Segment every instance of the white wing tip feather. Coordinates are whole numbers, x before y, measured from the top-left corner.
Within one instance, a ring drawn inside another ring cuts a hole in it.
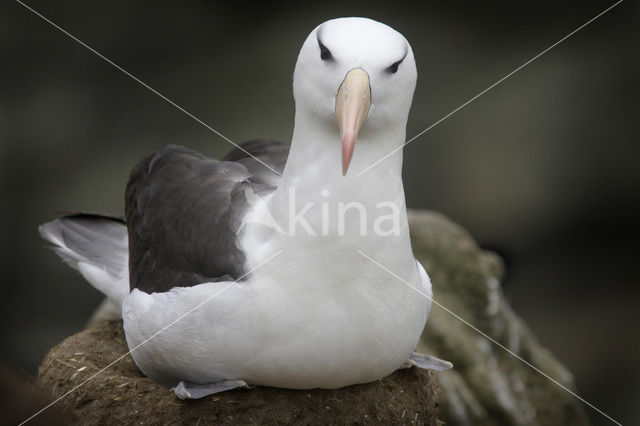
[[[114,301],[119,308],[122,302],[129,292],[128,253],[124,253],[122,260],[122,269],[116,274],[109,273],[103,265],[99,265],[97,261],[92,261],[81,253],[74,251],[66,242],[63,234],[65,226],[60,218],[55,220],[41,225],[38,228],[40,234],[43,239],[51,244],[50,248],[61,258],[63,262],[79,272],[91,285]],[[127,250],[126,243],[121,249]],[[95,244],[100,244],[97,240]]]

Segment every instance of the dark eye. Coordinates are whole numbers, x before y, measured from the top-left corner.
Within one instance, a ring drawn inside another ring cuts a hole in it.
[[[387,67],[386,71],[390,73],[395,73],[397,72],[400,65],[404,59],[404,58],[400,60]]]
[[[331,61],[334,59],[329,49],[325,46],[318,40],[320,51],[320,56],[323,61]]]

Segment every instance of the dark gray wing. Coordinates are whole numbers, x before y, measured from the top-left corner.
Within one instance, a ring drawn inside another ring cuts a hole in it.
[[[163,292],[177,286],[191,286],[204,282],[240,278],[244,272],[244,254],[237,246],[237,232],[247,205],[244,190],[248,187],[260,194],[273,190],[280,176],[255,159],[251,154],[281,174],[287,157],[289,146],[278,141],[256,140],[241,145],[250,155],[237,148],[232,151],[222,160],[213,159],[183,147],[171,145],[149,155],[139,162],[131,173],[126,192],[126,216],[129,238],[129,261],[130,287],[149,292]]]

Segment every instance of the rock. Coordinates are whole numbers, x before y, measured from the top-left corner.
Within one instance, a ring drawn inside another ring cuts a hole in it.
[[[439,425],[438,416],[437,388],[432,373],[414,368],[398,371],[380,381],[333,390],[291,390],[260,387],[225,392],[198,400],[180,401],[168,390],[157,385],[142,375],[127,352],[121,321],[110,321],[97,324],[65,340],[52,349],[45,358],[39,370],[40,386],[51,391],[56,399],[87,381],[59,402],[68,422],[86,425],[103,424],[263,424],[363,424],[367,423],[390,424],[416,424]],[[118,358],[122,358],[104,371],[90,378]]]
[[[516,357],[520,357],[574,392],[573,376],[550,352],[541,346],[524,322],[512,311],[502,292],[500,283],[504,272],[503,262],[496,254],[481,250],[466,231],[440,214],[423,211],[410,211],[409,216],[414,252],[429,274],[433,285],[434,301],[431,313],[417,350],[454,362],[454,370],[434,374],[440,386],[441,417],[447,424],[500,425],[547,424],[580,425],[588,423],[583,407],[575,397]],[[470,326],[474,326],[513,353],[512,355]]]

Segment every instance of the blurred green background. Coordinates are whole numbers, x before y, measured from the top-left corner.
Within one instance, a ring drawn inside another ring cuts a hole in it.
[[[632,130],[637,127],[640,38],[637,3],[627,1],[406,147],[404,177],[409,207],[439,210],[469,229],[482,246],[500,252],[509,268],[504,285],[509,300],[547,346],[575,373],[579,394],[622,423],[640,424],[636,403],[640,398],[640,354],[637,221],[640,211],[640,149]],[[367,16],[388,24],[403,33],[413,46],[420,75],[406,135],[416,134],[613,3],[609,2],[506,1],[410,3],[332,2],[281,4],[233,2],[67,1],[30,0],[26,3],[236,142],[262,136],[289,142],[293,125],[292,73],[298,51],[308,32],[325,19],[342,16]],[[0,6],[0,152],[2,283],[0,359],[31,377],[48,348],[81,328],[102,297],[44,247],[36,226],[67,210],[123,214],[123,193],[129,170],[142,155],[170,143],[182,144],[212,156],[223,156],[230,145],[20,5],[10,1]],[[604,418],[587,408],[595,424],[604,424]]]

